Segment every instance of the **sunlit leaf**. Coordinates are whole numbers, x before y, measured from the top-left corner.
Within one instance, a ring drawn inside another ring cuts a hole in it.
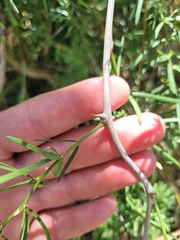
[[[164,96],[157,95],[149,93],[139,92],[134,92],[131,94],[135,97],[141,97],[153,99],[164,102],[171,103],[175,103],[173,104],[180,103],[180,99],[173,98]]]
[[[152,48],[156,48],[161,42],[159,39],[153,42],[152,43]],[[154,61],[154,60],[153,59],[153,61]]]
[[[176,104],[176,112],[177,118],[180,118],[180,103],[178,104]],[[179,131],[180,133],[180,121],[178,121],[178,125]]]
[[[123,51],[125,42],[125,38],[126,37],[122,36],[120,44],[120,53],[117,60],[117,75],[120,76],[121,72],[121,66]]]
[[[19,11],[15,4],[13,0],[9,0],[9,2],[14,12],[18,13],[19,15]]]
[[[140,53],[136,59],[134,63],[134,66],[136,66],[140,63],[144,56],[144,53]]]
[[[162,148],[157,145],[155,145],[151,148],[154,148],[152,149],[160,153],[161,154],[169,161],[173,164],[174,164],[178,167],[180,167],[180,164],[178,160],[176,159],[171,155],[167,152],[162,149]]]
[[[138,2],[135,16],[135,24],[137,25],[139,22],[141,13],[144,0],[138,0]]]
[[[180,21],[180,16],[176,16],[175,19],[176,21]]]
[[[180,122],[180,118],[163,118],[163,120],[165,123],[176,122]]]
[[[178,93],[176,84],[174,76],[173,65],[172,61],[170,58],[167,66],[168,79],[169,83],[169,85],[170,89],[173,94],[177,95]]]
[[[174,21],[174,18],[172,17],[166,17],[165,19],[164,17],[164,22],[166,22],[166,23]]]
[[[167,232],[166,231],[165,222],[161,213],[158,205],[156,200],[154,199],[153,198],[153,203],[156,210],[156,212],[158,216],[162,231],[164,239],[164,240],[168,240]]]
[[[167,54],[164,53],[163,55],[159,56],[156,60],[157,63],[161,63],[167,61],[171,58],[171,55],[169,53]]]
[[[134,109],[137,116],[140,122],[142,121],[142,115],[140,107],[137,102],[132,96],[132,94],[129,98],[130,103],[132,104],[133,108]]]
[[[17,169],[3,162],[0,162],[0,169],[1,169],[9,171],[13,171]]]
[[[164,25],[164,22],[160,22],[156,28],[155,31],[155,38],[156,40],[158,36],[159,34],[159,33]]]
[[[173,70],[174,70],[180,73],[180,65],[178,64],[174,64],[173,66]]]
[[[174,28],[174,24],[170,22],[166,22],[166,23],[169,27],[173,29]]]

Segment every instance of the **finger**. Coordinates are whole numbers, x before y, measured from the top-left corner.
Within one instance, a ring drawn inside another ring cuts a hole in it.
[[[40,214],[41,219],[42,219],[48,228],[52,239],[59,239],[64,240],[73,238],[79,236],[92,230],[96,228],[110,217],[111,217],[117,207],[117,202],[113,196],[104,196],[102,197],[82,204],[61,209],[57,209],[45,211]],[[43,231],[38,222],[35,220],[31,223],[29,238],[31,240],[45,240],[46,238]]]
[[[113,196],[105,196],[87,203],[76,206],[56,209],[41,212],[39,215],[42,220],[45,224],[49,231],[51,235],[51,239],[69,239],[76,236],[81,235],[97,227],[108,219],[113,214],[116,209],[117,205],[116,200]],[[5,228],[3,232],[7,239],[15,240],[20,239],[20,228],[22,221],[22,215],[20,214],[13,218],[8,224]],[[30,228],[30,232],[28,236],[28,240],[47,240],[42,229],[38,222],[34,219],[32,222],[33,217],[29,214],[30,220],[32,223]]]
[[[143,115],[143,121],[141,125],[139,123],[136,116],[132,116],[116,121],[118,133],[128,153],[131,154],[137,151],[140,151],[154,144],[160,140],[163,136],[164,132],[164,126],[160,118],[153,114],[147,113]],[[109,135],[104,128],[89,138],[84,142],[82,144],[70,167],[69,172],[75,170],[81,169],[84,167],[95,165],[108,161],[119,156],[119,154],[115,148],[111,140]],[[17,160],[11,160],[7,161],[7,163],[18,168],[25,166],[26,164],[30,164],[37,161],[42,157],[31,152],[28,153],[21,155]],[[63,140],[66,136],[68,140],[71,136],[78,139],[80,135],[84,135],[84,134],[87,129],[85,128],[76,129],[72,132],[66,133],[63,137]],[[27,188],[22,188],[22,197],[18,202],[18,197],[21,196],[21,191],[17,196],[16,189],[10,191],[13,195],[9,195],[8,199],[12,199],[17,198],[14,202],[19,203],[23,197],[30,190]],[[34,177],[41,175],[45,171],[47,166],[42,167],[33,172]],[[67,146],[61,143],[54,143],[59,152],[62,153]],[[51,178],[54,176],[52,174],[47,178]],[[6,204],[6,197],[3,203]],[[1,203],[3,200],[3,198],[1,198]],[[14,206],[14,203],[11,205]]]
[[[34,194],[31,200],[31,206],[37,211],[43,210],[43,209],[60,207],[80,201],[85,200],[106,194],[131,185],[136,184],[139,180],[135,173],[130,168],[122,159],[117,159],[112,161],[99,165],[76,171],[73,172],[64,176],[60,182],[57,182],[57,180],[52,180],[43,188],[37,190]],[[155,168],[156,164],[156,159],[154,154],[150,151],[145,151],[133,155],[132,158],[140,169],[147,177],[151,175]]]
[[[139,123],[137,116],[130,116],[123,118],[119,119],[115,122],[115,126],[120,139],[122,143],[128,154],[132,154],[143,150],[155,144],[161,140],[165,132],[165,128],[163,123],[160,117],[154,114],[150,113],[144,113],[142,119],[142,123]],[[68,170],[68,172],[90,166],[99,164],[110,160],[119,156],[120,155],[113,143],[108,131],[107,128],[102,128],[84,141],[84,142],[80,144],[80,147]],[[18,167],[23,167],[27,165],[35,162],[43,158],[39,154],[32,152],[28,152],[23,154],[19,155],[15,162],[7,161],[7,163],[14,166],[14,165],[18,164]],[[74,129],[58,137],[58,139],[73,139],[78,140],[88,132],[93,126],[88,127],[83,127],[78,129]],[[61,154],[65,152],[71,145],[73,143],[63,142],[51,143],[42,144],[43,148],[47,149],[51,146],[55,148]],[[36,177],[44,172],[47,165],[40,168],[33,172]],[[67,160],[67,158],[64,158],[64,164]],[[54,176],[50,175],[47,177],[51,178]]]
[[[42,188],[37,189],[35,193],[32,196],[28,205],[33,209],[38,212],[44,209],[51,208],[62,207],[73,203],[109,193],[118,189],[135,184],[140,180],[137,177],[127,164],[122,159],[118,158],[118,159],[94,166],[87,168],[75,171],[64,176],[60,182],[57,182],[58,179],[50,180],[47,185]],[[1,194],[1,206],[7,206],[7,198],[9,199],[8,208],[5,207],[3,211],[0,215],[2,221],[6,221],[2,217],[4,216],[5,218],[13,212],[22,202],[31,190],[30,186],[22,186],[21,188],[9,190],[6,195]],[[145,150],[145,151],[135,154],[131,156],[133,160],[145,175],[148,176],[152,173],[155,168],[156,159],[154,154],[152,152]]]
[[[48,139],[68,130],[81,123],[93,118],[93,114],[102,113],[103,104],[102,78],[99,77],[80,82],[65,88],[40,95],[21,104],[4,111],[0,113],[0,143],[1,141],[0,150],[0,155],[1,159],[8,158],[10,157],[12,152],[19,152],[25,149],[21,146],[10,142],[4,137],[8,135],[18,137],[34,144],[39,144],[39,142],[34,142],[35,139]],[[126,82],[120,78],[116,77],[111,77],[110,85],[111,97],[112,108],[115,109],[119,107],[126,102],[129,96],[129,88]]]

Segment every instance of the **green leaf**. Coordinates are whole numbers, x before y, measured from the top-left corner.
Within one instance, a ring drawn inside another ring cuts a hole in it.
[[[123,52],[125,42],[125,38],[126,37],[122,36],[120,44],[120,53],[117,60],[117,75],[120,76],[121,72],[121,64],[122,60]]]
[[[21,145],[28,149],[38,153],[42,154],[45,152],[40,148],[38,148],[38,147],[31,144],[21,139],[11,136],[6,136],[7,139],[13,142]]]
[[[167,152],[163,150],[164,149],[158,146],[159,145],[155,145],[151,148],[154,150],[160,153],[168,160],[173,164],[177,166],[178,167],[180,167],[180,164],[178,160],[173,157]]]
[[[64,139],[59,140],[61,139],[50,140],[52,139],[38,139],[34,141],[48,142],[76,142],[76,140]]]
[[[149,93],[139,92],[134,92],[131,94],[135,97],[141,97],[154,99],[160,101],[174,104],[179,103],[180,103],[180,99],[172,98],[164,96],[157,95]]]
[[[14,137],[10,136],[6,136],[6,138],[13,142],[21,145],[28,149],[43,155],[44,156],[48,159],[53,160],[59,160],[60,158],[59,154],[57,154],[50,152],[45,151],[42,149],[27,142],[21,139]]]
[[[157,63],[161,63],[167,61],[171,58],[171,55],[169,53],[167,54],[164,53],[163,55],[159,56],[156,60]]]
[[[173,17],[165,17],[164,20],[165,24],[166,23],[174,21],[174,18]]]
[[[7,170],[8,171],[12,171],[17,170],[17,169],[3,162],[0,162],[0,169]]]
[[[111,66],[114,74],[117,76],[118,75],[117,70],[117,66],[116,61],[114,56],[113,51],[111,51],[110,58],[111,62]]]
[[[20,240],[27,240],[28,238],[28,234],[30,225],[30,221],[29,216],[27,212],[26,207],[23,212],[23,216],[22,221],[20,232]]]
[[[59,160],[57,164],[57,166],[53,172],[53,173],[55,177],[58,177],[62,169],[62,165],[63,161],[61,160]]]
[[[180,118],[163,118],[163,120],[165,123],[176,122],[180,122]]]
[[[139,22],[141,13],[144,0],[139,0],[138,3],[135,16],[135,24],[136,26]]]
[[[158,36],[159,34],[159,33],[164,25],[164,22],[160,22],[156,28],[155,31],[155,38],[156,40]]]
[[[8,190],[14,188],[24,185],[27,185],[31,183],[33,181],[31,180],[27,180],[25,181],[16,183],[16,184],[8,186],[4,188],[0,189],[0,192]]]
[[[15,13],[19,14],[19,10],[18,9],[13,1],[14,0],[9,0],[9,2],[14,12],[17,12]]]
[[[44,160],[41,160],[33,164],[31,164],[23,168],[15,170],[15,171],[8,173],[4,175],[0,176],[0,184],[1,184],[13,179],[22,175],[24,175],[41,166],[51,161],[52,160],[46,159],[42,159]]]
[[[180,119],[180,103],[178,104],[176,104],[176,112],[177,118],[179,118]],[[179,133],[180,131],[180,121],[178,123]]]
[[[151,90],[151,94],[160,95],[161,95],[161,92],[165,89],[165,85],[163,84],[159,85],[161,86],[155,87],[155,88]]]
[[[152,40],[152,48],[156,48],[161,42],[159,39],[153,42]],[[153,59],[153,61],[154,61],[154,60]]]
[[[38,214],[32,209],[31,210],[28,206],[29,213],[30,212],[34,218],[38,221],[42,228],[46,236],[47,240],[51,240],[50,234],[46,226]]]
[[[174,70],[180,73],[180,65],[178,64],[174,64],[173,66],[173,70]]]
[[[60,156],[56,149],[52,147],[50,147],[50,150],[55,153],[55,154]]]
[[[86,2],[86,1],[81,0],[77,0],[79,1],[77,2],[86,8],[89,9],[90,7]]]
[[[63,176],[66,171],[74,158],[78,151],[79,147],[78,145],[73,151],[71,155],[65,165],[61,172],[60,176],[58,177],[58,181],[60,181],[60,180]]]
[[[166,26],[167,25],[171,28],[173,29],[174,28],[174,24],[169,22],[166,22]]]
[[[140,53],[136,59],[134,63],[134,66],[137,66],[142,60],[144,56],[144,53]]]
[[[175,19],[176,21],[180,21],[180,16],[176,16]]]
[[[168,240],[167,231],[166,233],[165,223],[163,217],[162,215],[161,217],[161,213],[158,205],[155,199],[153,199],[153,203],[156,210],[156,212],[158,216],[162,231],[164,238],[164,240]]]
[[[173,94],[177,95],[178,93],[178,92],[174,76],[173,65],[172,61],[173,60],[169,59],[167,67],[167,71],[169,84],[170,89]]]
[[[142,115],[141,110],[139,106],[137,101],[132,97],[132,94],[129,98],[129,100],[135,111],[135,113],[136,113],[138,118],[141,123],[142,120]]]
[[[48,13],[47,3],[46,0],[43,0],[43,4],[46,14]]]

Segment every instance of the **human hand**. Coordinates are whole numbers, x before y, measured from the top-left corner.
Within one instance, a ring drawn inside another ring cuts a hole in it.
[[[106,127],[103,127],[83,142],[80,146],[79,150],[65,175],[59,183],[52,174],[47,175],[48,184],[42,188],[37,189],[30,200],[29,206],[38,213],[48,228],[51,235],[52,239],[69,239],[83,234],[97,227],[109,218],[115,212],[117,205],[117,200],[109,193],[115,190],[137,183],[138,179],[132,171],[120,157],[113,143]],[[42,143],[33,140],[40,139],[69,139],[78,140],[88,132],[94,126],[85,126],[78,128],[74,127],[88,120],[93,119],[93,115],[101,113],[103,108],[102,85],[102,78],[93,78],[59,90],[40,95],[21,104],[4,111],[0,113],[0,160],[17,168],[21,168],[42,159],[42,156],[36,153],[28,151],[21,146],[8,141],[5,136],[10,135],[20,138],[35,145],[41,145],[44,150],[54,146],[59,153],[63,153],[73,143],[67,142],[46,142]],[[141,125],[135,115],[122,118],[115,121],[115,125],[119,136],[123,145],[128,153],[142,171],[148,176],[155,170],[156,159],[153,153],[146,149],[161,140],[165,132],[165,128],[160,117],[154,114],[148,113],[144,113]],[[30,191],[30,186],[21,186],[21,187],[13,189],[0,193],[0,219],[2,222],[19,206]],[[126,102],[129,96],[129,88],[125,81],[116,77],[111,77],[110,85],[112,109],[118,108]],[[6,237],[12,240],[18,240],[22,216],[20,213],[8,224],[3,233]],[[37,221],[31,218],[31,222],[29,240],[46,239],[42,229]],[[33,176],[38,176],[42,174],[48,165],[46,165],[32,172]],[[91,198],[92,200],[84,202],[83,201]],[[17,180],[24,180],[23,176]],[[0,176],[4,173],[1,169]]]

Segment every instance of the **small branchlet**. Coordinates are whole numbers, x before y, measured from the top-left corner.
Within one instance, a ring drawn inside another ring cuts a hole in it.
[[[135,173],[144,185],[147,195],[147,209],[145,227],[143,238],[143,240],[147,240],[148,238],[149,231],[150,225],[150,216],[152,205],[153,200],[154,202],[155,196],[155,192],[151,184],[146,177],[143,172],[142,172],[128,155],[121,142],[119,138],[114,125],[112,116],[111,112],[110,93],[109,87],[110,71],[110,58],[112,46],[112,30],[113,22],[114,10],[115,0],[108,0],[107,14],[106,19],[105,33],[104,42],[103,65],[103,97],[104,101],[103,112],[102,114],[95,115],[99,117],[100,117],[101,120],[108,128],[113,141],[116,146],[122,157],[125,161]]]

